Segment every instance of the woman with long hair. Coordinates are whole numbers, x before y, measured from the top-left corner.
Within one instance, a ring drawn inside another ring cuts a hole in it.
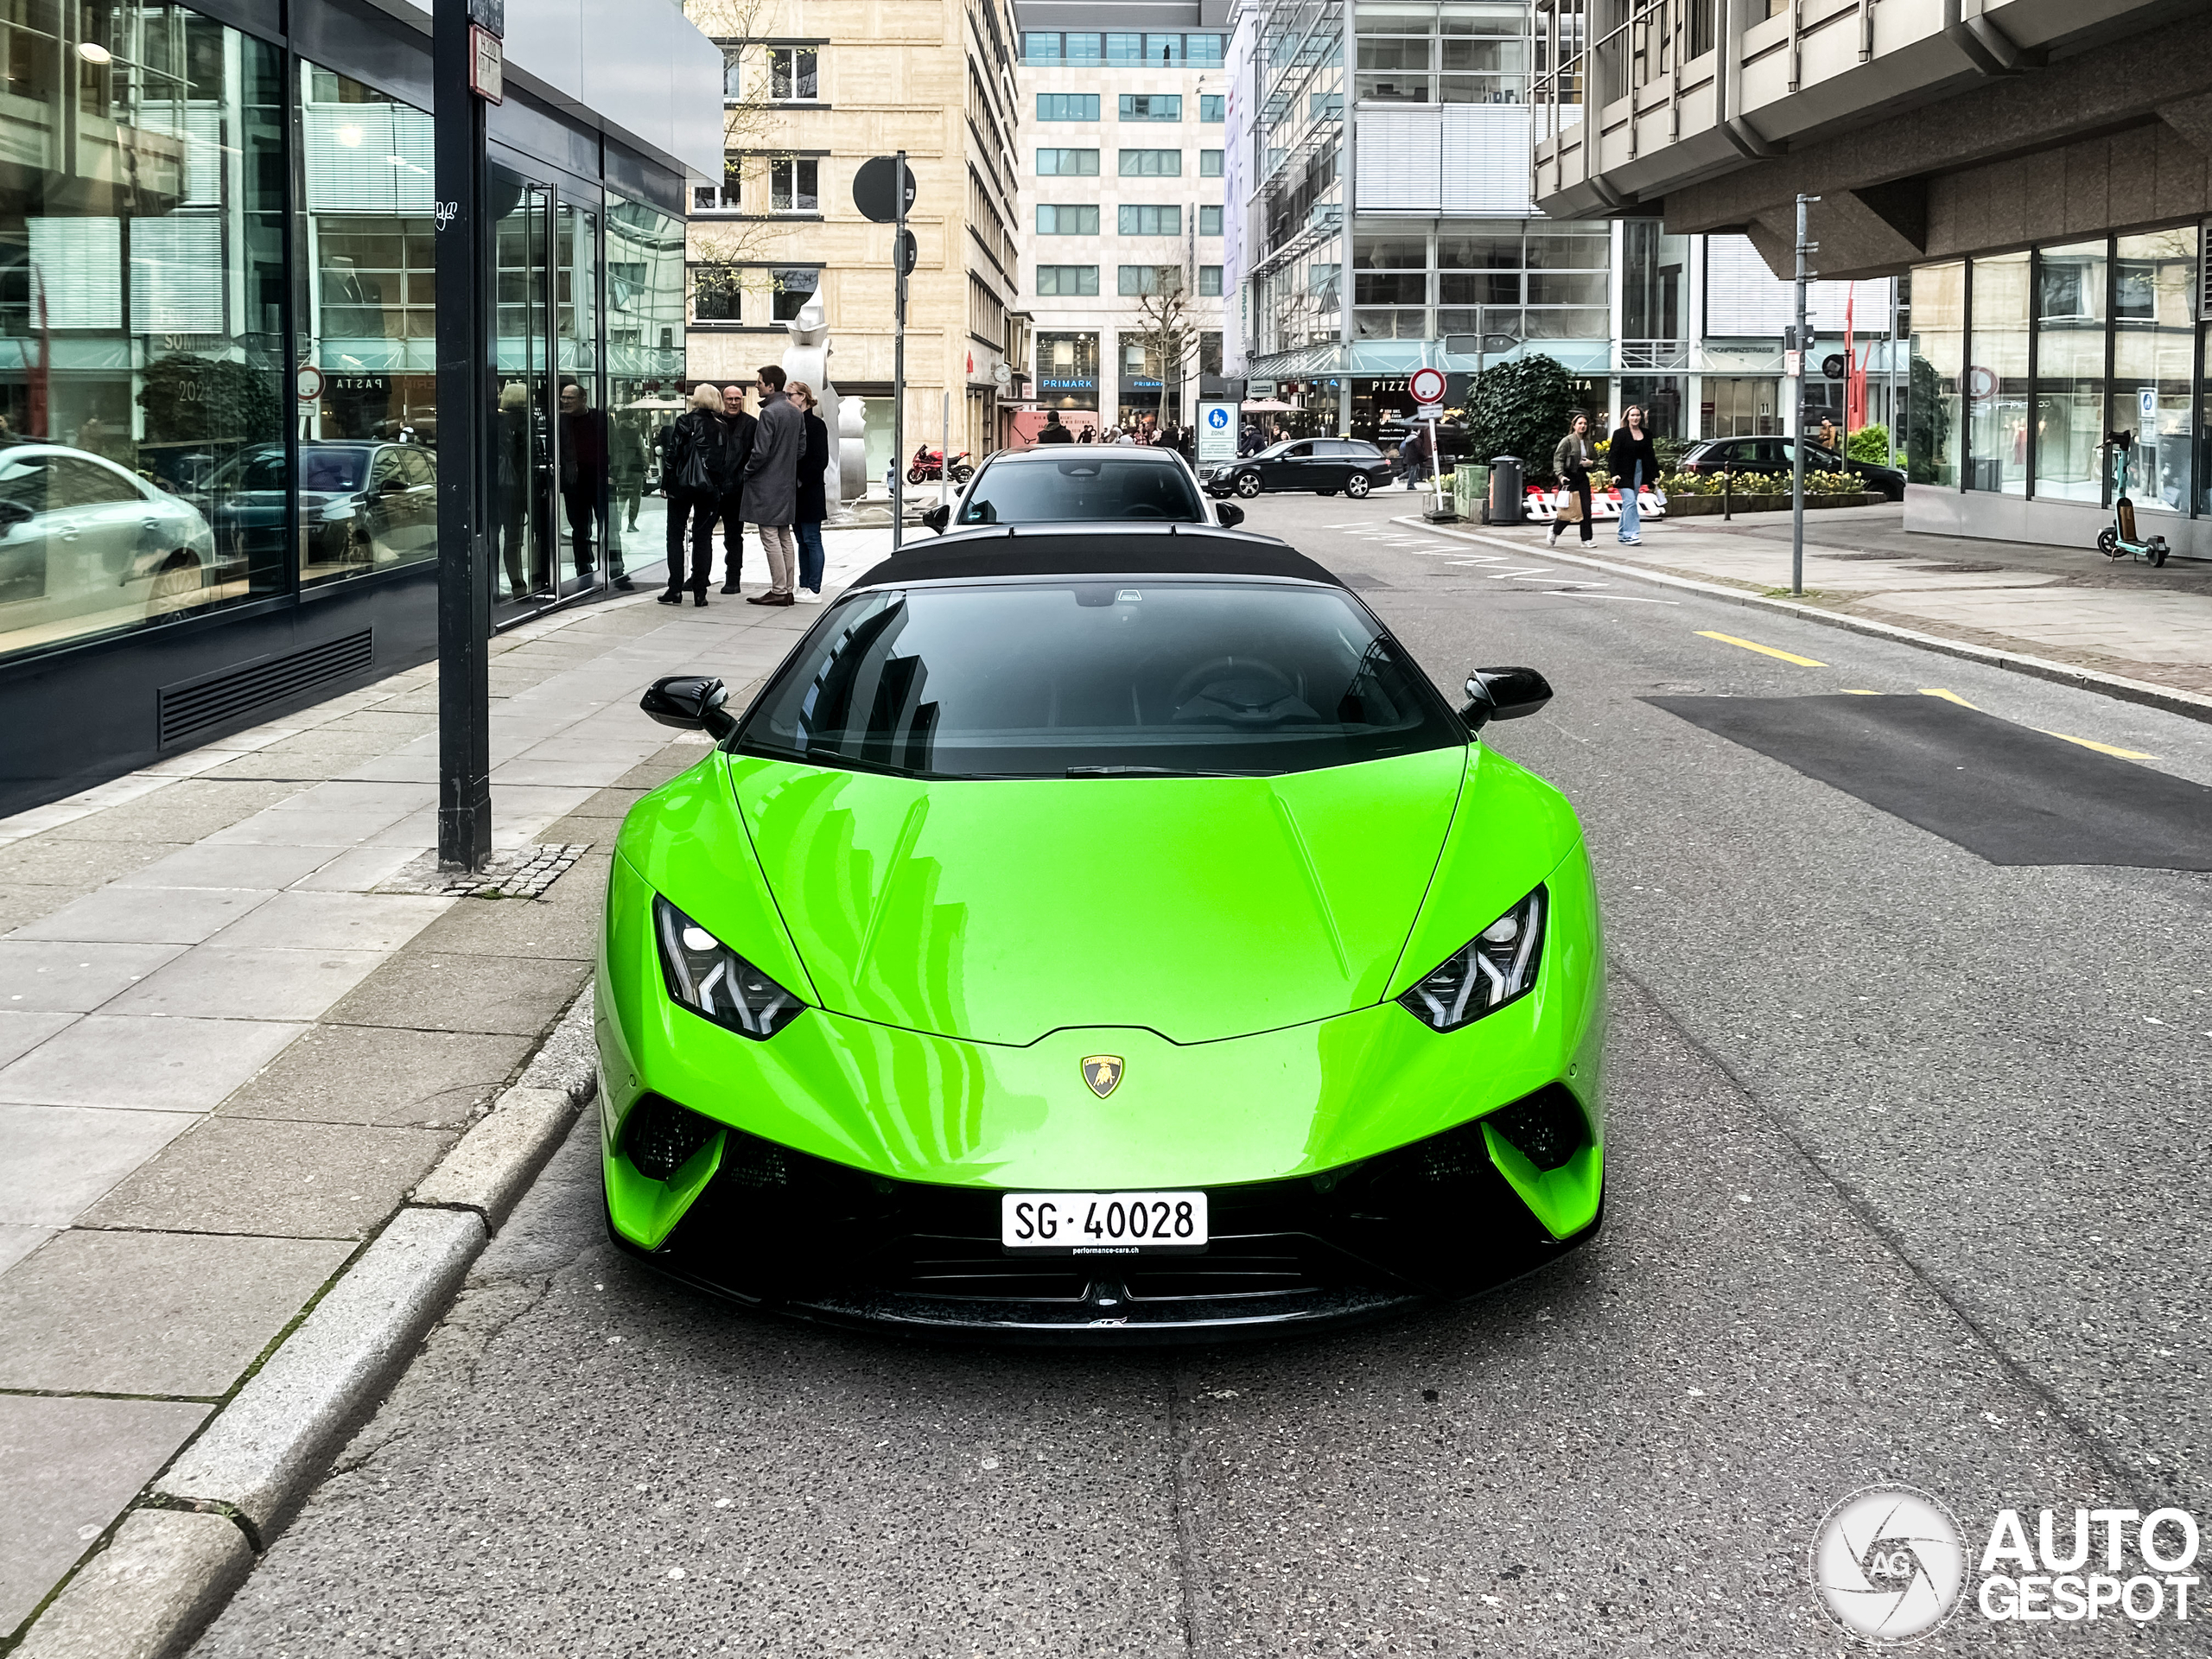
[[[1562,487],[1571,492],[1579,507],[1580,541],[1586,546],[1592,541],[1590,467],[1593,455],[1588,436],[1589,423],[1586,416],[1578,411],[1571,419],[1569,431],[1554,448],[1554,470]],[[1555,518],[1548,535],[1548,546],[1557,545],[1564,521]]]
[[[798,573],[795,598],[804,602],[818,602],[826,562],[821,528],[826,518],[826,476],[830,456],[829,435],[810,387],[803,381],[791,381],[785,394],[803,412],[805,439],[800,460],[793,530],[798,546]]]
[[[668,499],[667,532],[668,585],[658,602],[680,605],[685,586],[690,587],[696,606],[704,607],[712,563],[711,538],[718,502],[734,488],[728,426],[722,418],[723,397],[717,386],[702,382],[692,390],[690,407],[671,429],[663,472],[664,493]],[[690,569],[687,584],[685,551],[687,518],[690,523]]]

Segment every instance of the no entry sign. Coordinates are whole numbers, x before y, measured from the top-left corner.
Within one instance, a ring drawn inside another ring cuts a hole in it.
[[[1415,370],[1408,380],[1408,390],[1417,404],[1424,406],[1441,404],[1446,391],[1446,379],[1443,372],[1432,366]]]

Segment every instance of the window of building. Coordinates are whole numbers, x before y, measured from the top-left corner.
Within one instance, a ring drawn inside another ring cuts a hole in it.
[[[1064,61],[1070,66],[1079,67],[1097,66],[1104,61],[1102,35],[1096,33],[1071,33],[1065,36]]]
[[[705,325],[741,323],[743,319],[742,281],[734,268],[719,264],[692,267],[690,273],[691,291],[690,319],[694,323]]]
[[[1119,118],[1123,121],[1179,122],[1182,120],[1182,99],[1179,94],[1141,94],[1123,93],[1119,96]]]
[[[1199,206],[1198,212],[1198,234],[1202,237],[1217,237],[1223,234],[1223,207],[1217,205]]]
[[[1036,210],[1036,231],[1039,235],[1095,235],[1099,232],[1100,210],[1096,205],[1088,204],[1065,205],[1039,204]]]
[[[1206,178],[1219,178],[1224,176],[1224,151],[1220,149],[1202,149],[1199,152],[1199,176]]]
[[[2129,457],[2127,492],[2140,510],[2189,512],[2192,486],[2192,385],[2199,234],[2195,226],[2116,238],[2113,261],[2113,377],[2109,391],[2107,430],[2133,430],[2137,436]],[[1984,261],[1976,260],[1975,339],[1981,339],[1979,274]]]
[[[1956,489],[1961,482],[1961,381],[1964,376],[1966,276],[1962,263],[1916,268],[1912,278],[1912,354],[1907,426],[1908,474],[1911,481]]]
[[[1117,268],[1117,291],[1120,296],[1136,296],[1168,294],[1179,291],[1183,284],[1183,274],[1180,267],[1173,265],[1122,265]]]
[[[692,188],[692,213],[739,212],[741,203],[741,182],[743,157],[741,151],[726,151],[721,183],[696,185]]]
[[[1486,103],[1518,104],[1525,99],[1527,44],[1525,15],[1504,7],[1488,16],[1471,9],[1390,6],[1363,10],[1360,19],[1355,89],[1360,102],[1372,104]]]
[[[1042,297],[1095,296],[1099,293],[1099,268],[1096,265],[1054,265],[1041,264],[1036,267],[1036,293]]]
[[[1181,207],[1177,205],[1149,205],[1125,204],[1119,207],[1117,215],[1117,231],[1121,235],[1175,236],[1181,233]]]
[[[1021,36],[1021,58],[1024,65],[1045,67],[1055,66],[1062,62],[1061,49],[1062,35],[1058,32],[1027,31]]]
[[[1217,34],[1191,34],[1184,36],[1184,57],[1186,67],[1194,68],[1219,67],[1224,63],[1224,37]]]
[[[2028,473],[2030,293],[2031,257],[2024,252],[1974,261],[1971,270],[1973,333],[1970,361],[1974,366],[1974,383],[1969,388],[1969,488],[2018,495],[2026,494]]]
[[[2037,497],[2098,503],[2102,501],[2107,244],[2101,237],[2094,241],[2043,249],[2037,255],[2037,346],[2034,493]]]
[[[1179,67],[1182,64],[1184,54],[1183,36],[1176,34],[1147,34],[1144,37],[1142,62],[1148,67]]]
[[[1223,292],[1223,266],[1216,265],[1200,265],[1198,269],[1198,294],[1202,296],[1218,297]]]
[[[1224,334],[1219,331],[1202,331],[1199,337],[1199,371],[1205,374],[1219,375],[1222,372]]]
[[[788,321],[798,317],[808,301],[819,290],[820,268],[772,268],[767,271],[771,317],[773,321]]]
[[[1089,408],[1096,406],[1100,358],[1099,334],[1093,333],[1039,333],[1036,346],[1036,383],[1039,399],[1049,406],[1063,408]]]
[[[1027,31],[1021,37],[1021,58],[1024,65],[1041,67],[1113,65],[1199,68],[1220,67],[1224,60],[1225,38],[1218,34],[1160,34]]]
[[[1200,93],[1199,98],[1199,119],[1202,124],[1222,124],[1225,122],[1225,96],[1221,94]]]
[[[744,97],[742,73],[743,67],[743,48],[728,44],[722,48],[724,62],[724,87],[726,102],[741,101]]]
[[[1099,118],[1100,99],[1098,94],[1058,93],[1039,93],[1037,97],[1037,118],[1041,122],[1096,122]]]
[[[1308,94],[1308,119],[1313,121],[1338,118],[1342,116],[1343,100],[1341,92],[1314,92]]]
[[[1099,151],[1095,149],[1046,148],[1036,151],[1036,172],[1041,176],[1096,176],[1099,169]]]
[[[772,48],[768,53],[770,98],[779,101],[816,101],[818,97],[818,52],[814,47]]]
[[[1124,149],[1119,151],[1119,173],[1121,176],[1162,177],[1180,175],[1182,157],[1179,149]]]
[[[772,161],[770,169],[770,207],[775,213],[810,213],[820,212],[818,188],[819,161],[814,158],[786,158]]]

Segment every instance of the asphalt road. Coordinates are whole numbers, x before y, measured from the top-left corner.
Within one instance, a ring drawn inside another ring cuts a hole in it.
[[[2124,764],[2212,785],[2212,727],[1903,647],[1391,524],[1396,497],[1261,499],[1250,518],[1346,574],[1446,688],[1476,664],[1530,663],[1554,680],[1552,708],[1491,737],[1567,790],[1583,814],[1606,906],[1613,994],[1607,1233],[1590,1249],[1485,1300],[1329,1338],[1163,1356],[995,1352],[914,1345],[746,1317],[652,1278],[603,1244],[588,1119],[491,1249],[410,1376],[197,1650],[227,1659],[315,1655],[1830,1655],[1845,1647],[1808,1589],[1807,1548],[1820,1517],[1854,1488],[1909,1482],[1948,1501],[1977,1557],[1996,1509],[2212,1507],[2205,1108],[2212,1100],[2212,875],[2086,864],[1999,864],[1643,698],[1948,693],[1999,720],[2154,757]],[[1967,1607],[1923,1653],[2202,1653],[2202,1623],[1989,1625]],[[2098,775],[2057,767],[2048,792],[2057,817]],[[1953,777],[1926,786],[1972,795],[1971,723]],[[1700,636],[1732,634],[1818,666]]]

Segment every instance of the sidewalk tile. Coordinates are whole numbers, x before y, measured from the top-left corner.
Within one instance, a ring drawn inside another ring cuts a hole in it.
[[[75,1021],[76,1014],[65,1012],[25,1012],[0,1008],[0,1066],[5,1066]]]
[[[410,814],[364,838],[364,844],[375,847],[405,847],[416,851],[429,849],[436,846],[438,836],[436,808],[427,808]]]
[[[0,1630],[11,1630],[30,1614],[60,1578],[200,1425],[209,1411],[204,1405],[168,1402],[0,1396]]]
[[[340,849],[357,845],[406,816],[398,810],[323,811],[273,810],[263,811],[205,838],[208,844],[274,844],[288,846],[323,846]]]
[[[417,1031],[373,1026],[321,1026],[308,1033],[221,1105],[219,1116],[438,1128],[461,1125],[513,1076],[535,1044],[535,1034],[486,1034]]]
[[[391,1213],[455,1137],[452,1132],[218,1116],[207,1119],[140,1167],[79,1218],[79,1226],[251,1234],[266,1236],[362,1238]]]
[[[0,1144],[8,1147],[8,1158],[0,1164],[0,1224],[50,1229],[66,1227],[179,1135],[202,1120],[189,1113],[10,1104],[0,1106]]]
[[[418,944],[385,964],[327,1014],[330,1022],[535,1036],[546,1028],[581,988],[590,969],[585,963],[429,954]],[[0,1071],[0,1087],[8,1075]]]
[[[289,885],[294,892],[369,892],[385,881],[417,855],[413,848],[365,846],[346,852]]]
[[[603,924],[604,898],[611,860],[588,855],[562,876],[542,899],[464,899],[420,938],[421,949],[481,957],[570,960],[588,963],[595,961]]]
[[[85,1012],[94,1009],[138,983],[182,953],[183,947],[171,944],[85,944],[0,939],[0,1007],[17,1011]]]
[[[277,810],[353,813],[369,817],[389,814],[382,819],[386,823],[426,806],[435,807],[439,795],[435,785],[406,782],[334,780],[320,784],[281,805]]]
[[[73,1230],[54,1239],[0,1280],[0,1388],[207,1397],[223,1394],[355,1248],[348,1241]]]
[[[493,784],[567,785],[594,790],[614,782],[636,762],[626,756],[589,760],[538,760],[526,754],[493,769]]]
[[[118,887],[272,889],[287,887],[332,860],[334,849],[326,847],[233,843],[189,846],[168,854],[118,879]]]
[[[321,891],[292,891],[276,895],[244,917],[211,942],[217,950],[251,946],[310,950],[368,950],[386,953],[396,950],[441,916],[454,901],[440,897]]]
[[[10,938],[92,943],[196,944],[228,927],[275,894],[269,889],[178,887],[111,885],[16,930]]]
[[[57,1234],[58,1228],[0,1222],[0,1274],[27,1256],[41,1244]]]
[[[254,816],[299,791],[299,782],[250,779],[222,780],[205,776],[171,783],[143,798],[77,819],[50,832],[56,838],[93,842],[188,843],[200,841]]]
[[[185,837],[175,843],[110,843],[64,840],[56,836],[42,836],[0,846],[0,881],[71,886],[84,893],[179,852]]]
[[[213,1109],[308,1027],[290,1023],[93,1014],[77,1022],[0,1071],[0,1102],[204,1111]]]
[[[207,945],[188,950],[113,1001],[112,1013],[241,1020],[307,1020],[317,1018],[376,969],[383,956],[378,950],[332,948],[294,949]]]

